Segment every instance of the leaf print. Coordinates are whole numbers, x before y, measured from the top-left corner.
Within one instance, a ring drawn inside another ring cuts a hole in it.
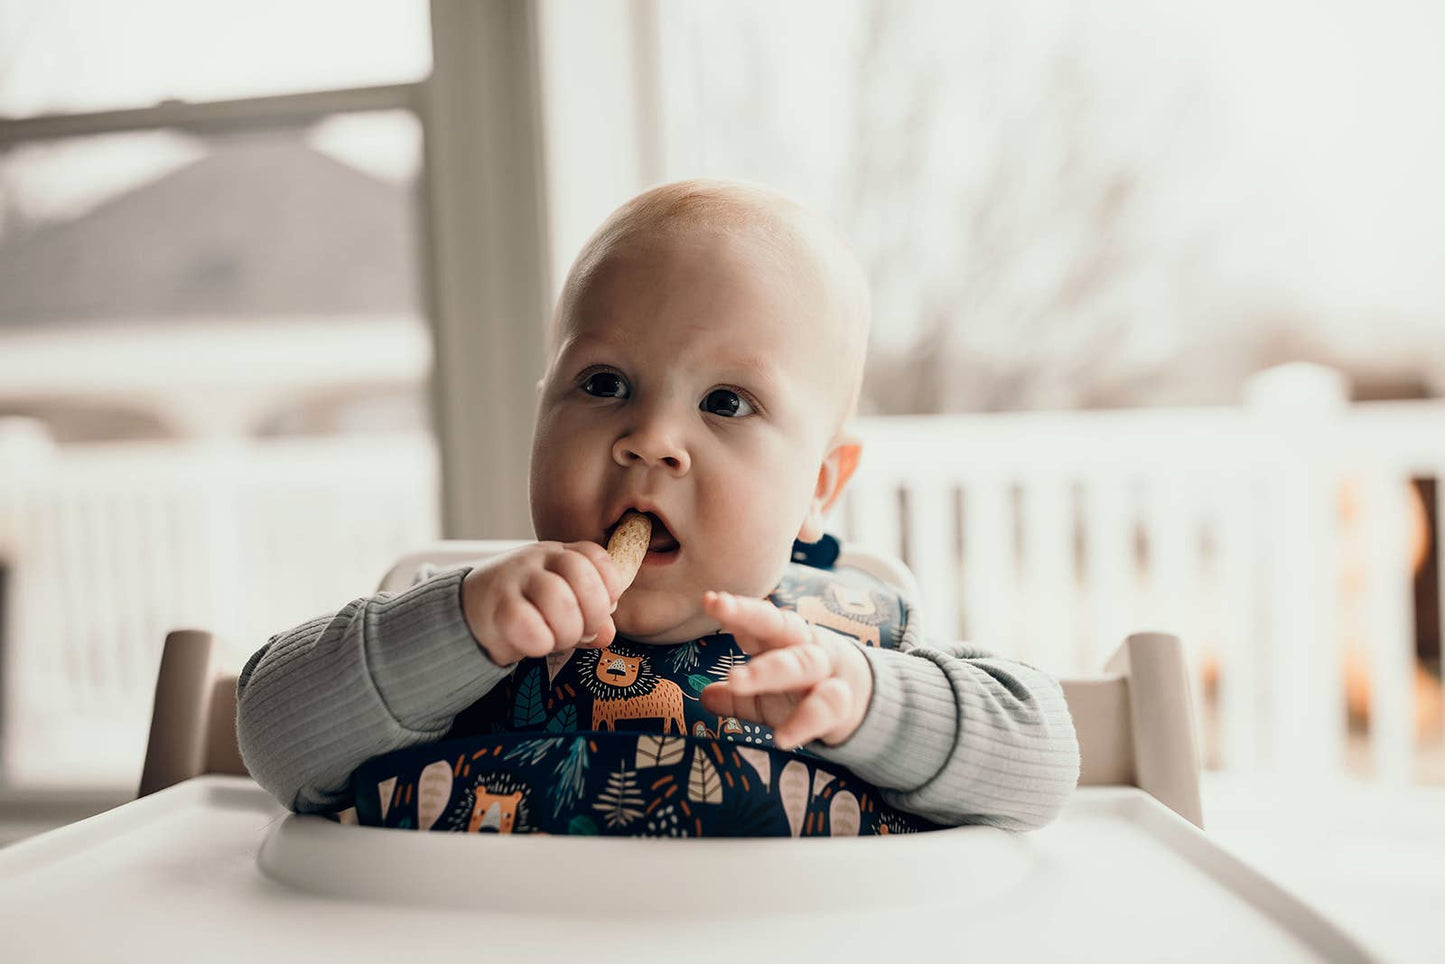
[[[668,659],[673,673],[680,673],[697,667],[699,657],[697,639],[677,645],[668,655]]]
[[[421,771],[417,784],[418,829],[429,829],[442,813],[450,799],[453,780],[452,765],[446,760],[439,760],[430,764]]]
[[[804,764],[794,760],[787,763],[779,775],[778,782],[779,793],[794,837],[800,836],[808,801],[808,789],[811,782],[808,769]]]
[[[560,746],[563,738],[539,738],[521,741],[504,755],[504,759],[511,761],[518,761],[525,765],[535,765],[542,761],[550,751]]]
[[[599,830],[596,824],[590,817],[583,815],[579,815],[573,817],[569,823],[567,832],[571,835],[598,835]]]
[[[685,742],[682,738],[642,734],[638,739],[636,762],[637,769],[672,765],[681,762],[685,751]]]
[[[747,760],[756,772],[764,789],[767,790],[771,769],[771,758],[766,751],[747,747],[738,747],[737,751],[743,759]]]
[[[852,793],[845,790],[835,795],[830,805],[830,836],[858,836],[861,820],[860,807],[857,799]]]
[[[687,683],[696,693],[700,694],[705,687],[716,681],[712,677],[698,674],[692,674],[687,677]]]
[[[746,661],[746,656],[739,652],[733,651],[722,654],[715,663],[708,671],[710,675],[720,680],[725,679],[733,667]]]
[[[557,733],[574,732],[577,728],[577,712],[574,704],[567,704],[556,714],[549,719],[546,726],[548,732]]]
[[[518,689],[513,706],[513,725],[517,727],[539,726],[545,722],[546,717],[542,699],[541,672],[540,668],[534,668],[526,675]]]
[[[689,776],[688,791],[689,800],[699,803],[722,803],[722,785],[715,766],[700,749],[694,753],[693,761]]]
[[[588,757],[587,738],[578,737],[573,739],[567,754],[554,770],[557,783],[553,796],[553,817],[559,816],[563,808],[570,806],[581,798],[584,789]]]
[[[597,795],[597,801],[592,809],[603,812],[608,827],[625,827],[643,815],[643,799],[636,785],[636,772],[622,768],[609,775],[606,788]]]

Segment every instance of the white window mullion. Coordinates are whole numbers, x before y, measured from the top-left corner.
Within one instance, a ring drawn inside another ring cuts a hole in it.
[[[502,0],[432,0],[434,67],[423,104],[427,295],[435,342],[434,407],[442,464],[443,533],[450,538],[531,538],[528,502],[528,466],[537,381],[542,374],[544,327],[550,307],[546,197],[539,87],[535,4]]]
[[[329,90],[233,100],[201,102],[168,101],[149,107],[87,113],[47,115],[16,119],[0,118],[0,146],[41,140],[176,128],[198,133],[226,133],[316,122],[339,113],[403,109],[416,111],[423,85],[418,83]]]

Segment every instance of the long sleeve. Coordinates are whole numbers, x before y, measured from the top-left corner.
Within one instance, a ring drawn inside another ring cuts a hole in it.
[[[242,759],[259,784],[292,810],[310,812],[338,809],[350,803],[349,774],[371,756],[442,738],[459,712],[483,696],[512,671],[496,665],[476,643],[467,626],[461,606],[461,586],[467,567],[443,573],[400,593],[382,593],[352,601],[335,614],[314,619],[274,637],[249,659],[238,680],[237,736]]]
[[[899,650],[863,648],[873,674],[873,694],[863,722],[848,740],[834,748],[817,741],[806,746],[810,753],[841,764],[880,788],[889,804],[944,824],[983,823],[1013,830],[1041,828],[1057,815],[1078,781],[1079,751],[1073,723],[1058,681],[1037,669],[960,643],[934,647],[918,642],[916,625],[911,620]]]

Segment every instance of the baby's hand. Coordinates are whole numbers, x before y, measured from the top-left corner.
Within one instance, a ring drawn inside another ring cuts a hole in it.
[[[561,543],[541,542],[518,548],[471,570],[463,580],[462,601],[466,623],[476,641],[497,665],[505,666],[527,657],[537,657],[583,645],[605,646],[613,640],[616,631],[611,617],[622,591],[622,578],[604,547],[590,542]]]
[[[846,741],[861,724],[871,699],[872,675],[866,658],[854,643],[837,634],[811,626],[794,612],[781,610],[766,600],[709,592],[703,595],[703,609],[735,638],[740,648],[752,658],[747,663],[733,668],[726,681],[706,686],[700,695],[705,708],[721,716],[737,716],[772,727],[775,746],[786,751],[818,738],[832,746]]]

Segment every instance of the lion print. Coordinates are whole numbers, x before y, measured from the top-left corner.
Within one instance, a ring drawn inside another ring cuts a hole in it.
[[[821,571],[795,565],[790,567],[783,581],[768,598],[781,608],[794,610],[808,622],[856,639],[863,645],[895,647],[906,620],[899,600],[888,592],[879,592],[869,587],[875,580],[861,572],[848,569]]]
[[[683,693],[675,683],[659,678],[644,655],[623,644],[616,644],[597,650],[577,651],[577,673],[579,682],[593,697],[592,730],[615,730],[617,720],[660,719],[665,733],[675,731],[679,734],[686,734]]]
[[[796,611],[808,622],[856,639],[863,645],[877,647],[883,644],[882,634],[884,626],[897,621],[897,606],[885,597],[866,588],[835,582],[826,587],[820,595],[805,595],[798,599]]]
[[[453,806],[447,816],[447,829],[455,832],[464,830],[469,833],[529,833],[529,788],[509,772],[493,772],[479,775]]]

